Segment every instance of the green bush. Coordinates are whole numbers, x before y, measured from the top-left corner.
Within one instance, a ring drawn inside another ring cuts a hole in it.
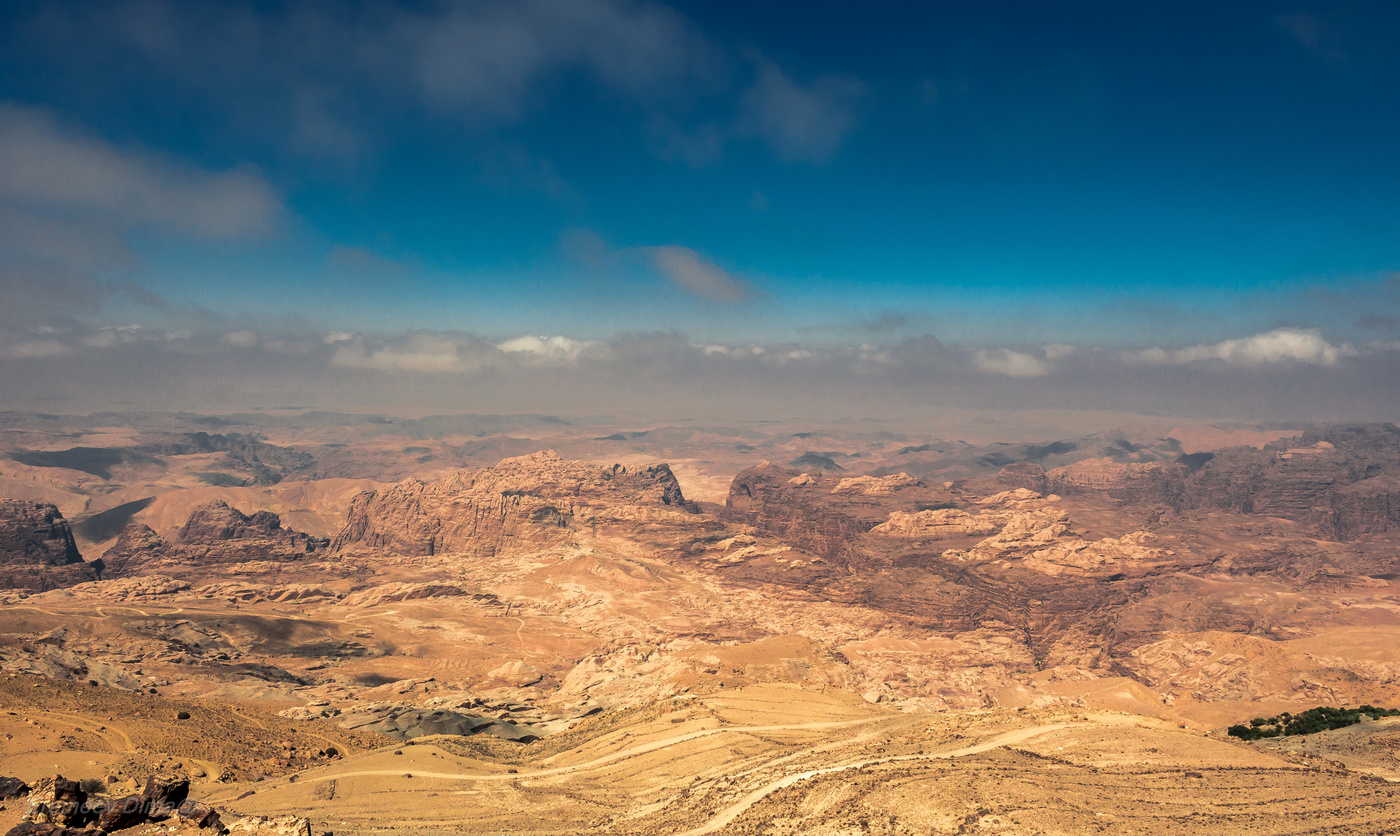
[[[1295,715],[1285,711],[1274,717],[1257,717],[1250,720],[1248,725],[1238,724],[1227,728],[1227,735],[1247,741],[1273,737],[1304,735],[1343,728],[1370,719],[1392,716],[1400,716],[1400,709],[1379,708],[1368,704],[1355,708],[1319,706]]]

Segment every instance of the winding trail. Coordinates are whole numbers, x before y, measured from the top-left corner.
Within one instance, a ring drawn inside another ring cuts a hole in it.
[[[902,719],[895,715],[883,717],[864,718],[853,720],[755,727],[745,726],[711,729],[676,735],[603,756],[584,763],[519,773],[413,772],[416,777],[469,781],[514,781],[588,770],[697,739],[719,734],[744,734],[773,731],[832,729]],[[392,770],[371,770],[336,773],[305,779],[309,781],[320,781],[359,776],[397,776],[402,774],[402,769]]]
[[[1056,723],[1036,726],[1010,731],[978,743],[947,751],[868,758],[843,764],[784,775],[748,793],[734,803],[720,810],[704,824],[676,834],[676,836],[704,836],[722,829],[774,792],[815,777],[882,763],[919,760],[942,760],[969,756],[1017,744],[1048,733],[1081,725],[1073,723]],[[886,722],[902,718],[887,716],[852,720],[783,725],[726,727],[676,735],[597,758],[581,764],[517,773],[415,772],[414,777],[464,781],[517,781],[589,770],[700,738],[720,734],[746,734],[777,731],[833,729]],[[403,774],[401,769],[340,772],[305,779],[309,782],[361,776],[397,776]],[[832,746],[825,745],[784,756],[743,774],[750,774]]]
[[[978,754],[998,748],[1016,744],[1040,735],[1069,727],[1073,724],[1051,724],[1012,731],[980,743],[958,749],[942,752],[867,759],[850,763],[787,775],[751,792],[732,805],[721,810],[704,825],[676,834],[676,836],[703,836],[725,827],[750,808],[774,792],[814,777],[875,764],[899,761],[949,759]]]

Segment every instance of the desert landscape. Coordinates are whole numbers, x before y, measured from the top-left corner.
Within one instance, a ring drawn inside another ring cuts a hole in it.
[[[1399,706],[1400,429],[1384,423],[1267,431],[1199,426],[1014,444],[977,444],[868,429],[657,427],[634,431],[534,415],[381,423],[309,412],[270,420],[253,415],[5,416],[0,706],[9,714],[0,772],[44,793],[56,774],[91,788],[93,804],[140,792],[150,777],[181,783],[232,832],[389,833],[1385,833],[1399,825],[1400,718],[1364,715],[1346,728],[1246,742],[1225,731],[1252,718],[1327,706]],[[46,818],[20,794],[1,811],[11,824]]]
[[[1400,77],[1400,2],[1371,0],[1228,3],[760,3],[684,0],[48,0],[0,3],[0,836],[1379,836],[1400,833]]]

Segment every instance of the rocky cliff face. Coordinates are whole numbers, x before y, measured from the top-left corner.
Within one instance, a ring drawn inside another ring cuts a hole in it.
[[[1222,451],[1185,479],[1185,506],[1285,518],[1304,524],[1326,539],[1347,540],[1391,530],[1400,524],[1400,429],[1388,423],[1319,429],[1266,445],[1262,450],[1246,447]]]
[[[43,591],[96,579],[98,567],[84,563],[76,545],[69,525],[56,506],[48,503],[17,500],[0,500],[0,588]]]
[[[68,523],[56,506],[46,503],[17,500],[0,500],[0,563],[46,566],[64,566],[82,561]]]
[[[427,555],[455,553],[492,555],[526,547],[537,548],[566,540],[574,530],[624,523],[640,525],[680,513],[695,513],[696,507],[685,499],[672,471],[664,464],[633,472],[622,466],[602,467],[582,462],[566,461],[551,451],[504,460],[492,467],[474,471],[458,471],[430,484],[412,478],[382,490],[363,493],[353,501],[347,522],[330,545],[334,551],[379,550],[402,555]]]

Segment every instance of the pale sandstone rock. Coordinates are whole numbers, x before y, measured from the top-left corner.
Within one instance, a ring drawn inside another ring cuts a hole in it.
[[[875,496],[888,495],[905,488],[921,486],[922,482],[904,473],[899,473],[883,476],[861,476],[844,478],[830,491],[834,495],[860,495]]]
[[[513,687],[525,687],[540,681],[543,674],[535,667],[517,660],[505,664],[491,671],[486,675],[490,678],[499,680]]]

